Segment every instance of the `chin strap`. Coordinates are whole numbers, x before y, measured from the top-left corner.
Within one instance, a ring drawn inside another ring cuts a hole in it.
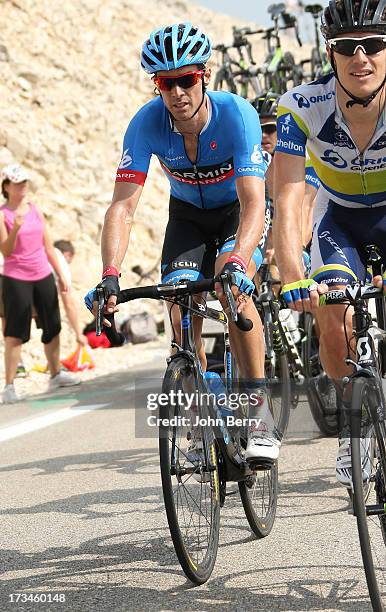
[[[334,56],[332,51],[331,56],[331,65],[335,74],[337,80],[343,90],[351,99],[346,102],[346,108],[352,108],[355,104],[361,105],[365,108],[371,103],[386,84],[386,74],[383,81],[377,89],[371,94],[365,98],[360,98],[356,96],[347,90],[341,82],[338,75],[336,64]]]

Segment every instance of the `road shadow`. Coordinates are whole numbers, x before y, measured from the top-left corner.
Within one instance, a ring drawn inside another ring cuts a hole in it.
[[[268,612],[277,611],[332,610],[344,612],[364,612],[372,610],[367,597],[355,594],[355,589],[364,586],[348,576],[354,571],[359,572],[361,568],[351,564],[335,566],[327,565],[287,565],[251,570],[235,571],[216,578],[216,568],[213,576],[205,585],[196,588],[185,578],[177,563],[169,539],[162,530],[142,530],[134,536],[130,531],[89,540],[78,547],[55,547],[31,554],[9,549],[1,552],[2,575],[0,585],[0,601],[2,610],[68,610],[72,612],[139,611],[184,610],[222,610],[232,607],[242,611]],[[21,592],[66,593],[66,604],[48,604],[24,604],[21,608],[9,603],[9,594]],[[166,577],[174,583],[172,587],[162,588]],[[327,574],[340,574],[341,578],[317,578]],[[18,572],[19,577],[7,578],[7,573]],[[290,578],[295,574],[305,578]],[[275,578],[284,574],[287,578]]]

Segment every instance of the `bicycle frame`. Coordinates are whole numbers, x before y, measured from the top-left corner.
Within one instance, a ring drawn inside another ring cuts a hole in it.
[[[280,321],[280,326],[285,338],[285,346],[284,346],[279,326],[278,315],[280,308],[280,304],[273,292],[272,283],[269,277],[269,265],[264,263],[260,268],[261,281],[259,294],[255,302],[260,305],[264,314],[264,325],[266,353],[268,358],[271,359],[273,355],[281,350],[288,353],[294,379],[297,386],[303,385],[304,381],[304,370],[302,358],[294,341],[290,330],[286,321]],[[268,336],[269,324],[272,324],[272,330],[273,336],[272,340]]]
[[[246,99],[248,96],[248,86],[250,84],[255,96],[261,95],[263,89],[258,78],[258,69],[249,68],[247,61],[243,53],[243,48],[246,48],[250,64],[255,65],[251,52],[251,46],[248,40],[242,38],[235,40],[233,44],[228,46],[222,45],[218,45],[215,49],[221,53],[222,63],[218,71],[215,76],[215,81],[223,81],[227,82],[229,89],[232,93],[238,93],[237,83],[240,87],[239,94]],[[238,60],[233,59],[228,51],[233,48],[237,49],[239,57]]]
[[[195,314],[203,318],[207,317],[224,324],[225,354],[224,358],[226,377],[226,392],[232,392],[232,362],[229,339],[228,322],[224,312],[209,308],[206,304],[194,302],[192,295],[187,295],[177,303],[180,309],[181,317],[181,347],[172,340],[172,347],[177,349],[176,353],[170,357],[168,361],[183,356],[193,365],[197,389],[207,388],[203,370],[195,349],[192,315]],[[208,402],[208,414],[213,418],[215,437],[223,459],[227,481],[241,481],[253,473],[246,462],[240,455],[231,434],[226,425],[219,406],[215,403]]]
[[[376,340],[386,341],[386,331],[373,324],[372,318],[368,308],[367,299],[362,298],[362,295],[369,295],[369,289],[359,285],[349,286],[346,290],[346,296],[350,297],[350,302],[354,308],[354,312],[352,317],[353,323],[353,333],[356,340],[356,362],[347,357],[346,363],[353,366],[354,370],[353,374],[345,379],[346,384],[351,381],[354,377],[363,376],[370,378],[379,378],[375,341]],[[374,293],[379,290],[375,289]]]

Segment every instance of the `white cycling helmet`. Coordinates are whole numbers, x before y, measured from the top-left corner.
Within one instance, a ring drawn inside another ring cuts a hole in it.
[[[1,174],[1,181],[8,180],[13,183],[20,183],[29,179],[28,175],[24,168],[17,164],[10,164],[2,169]]]

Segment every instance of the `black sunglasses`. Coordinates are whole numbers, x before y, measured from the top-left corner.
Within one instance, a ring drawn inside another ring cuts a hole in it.
[[[275,124],[271,124],[262,124],[261,126],[262,132],[266,132],[268,134],[272,134],[276,132],[277,130],[277,128]]]
[[[349,37],[332,39],[328,41],[329,45],[339,54],[346,56],[353,56],[359,48],[367,55],[373,55],[383,51],[386,47],[386,36],[377,35],[361,38],[355,38]]]

